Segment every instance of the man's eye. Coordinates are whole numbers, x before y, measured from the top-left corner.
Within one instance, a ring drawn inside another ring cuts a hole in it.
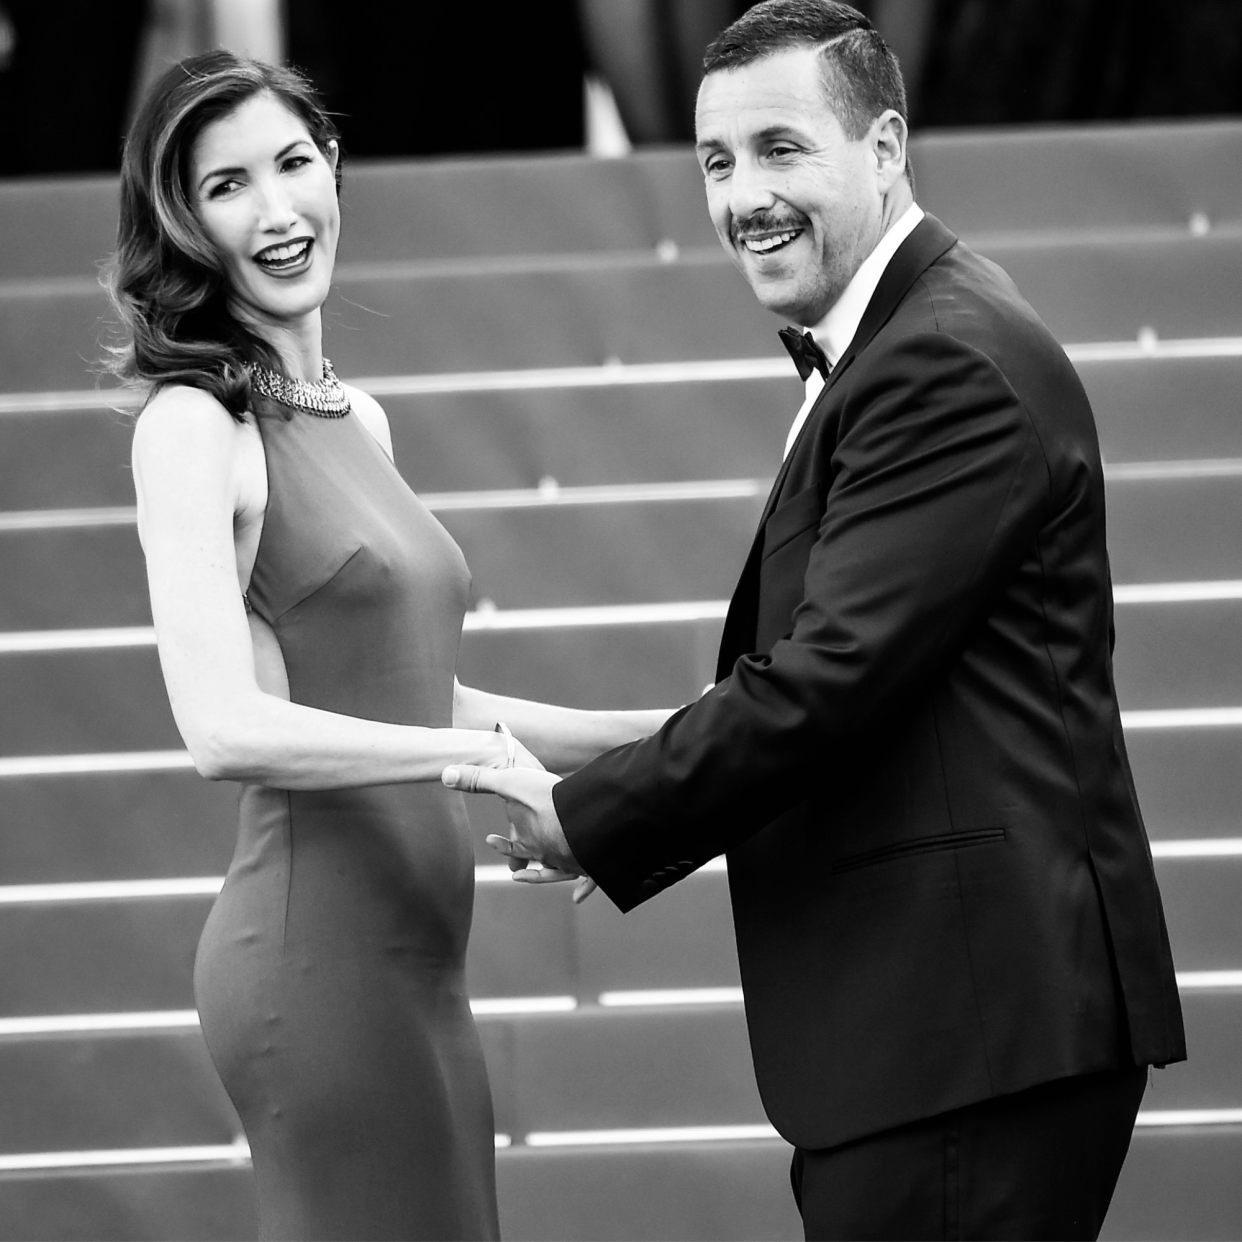
[[[719,176],[727,173],[731,165],[730,161],[718,158],[708,161],[705,167],[706,172],[712,176]]]
[[[769,154],[779,158],[788,155],[796,154],[796,149],[788,145],[777,145],[769,149]]]

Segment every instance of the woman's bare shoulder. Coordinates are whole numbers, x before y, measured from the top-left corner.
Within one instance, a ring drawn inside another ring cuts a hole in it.
[[[226,449],[245,436],[247,425],[253,425],[253,418],[247,414],[240,422],[211,394],[199,388],[183,385],[170,385],[159,390],[145,406],[137,418],[134,431],[134,454],[172,451],[191,454],[213,448]]]
[[[217,398],[203,389],[187,385],[168,385],[155,392],[138,415],[135,430],[138,435],[155,436],[178,431],[197,433],[225,430],[238,422]]]

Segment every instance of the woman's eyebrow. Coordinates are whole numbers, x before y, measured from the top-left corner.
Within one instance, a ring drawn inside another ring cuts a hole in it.
[[[233,166],[213,169],[206,173],[200,180],[198,184],[200,189],[209,180],[214,177],[233,176],[246,171],[243,166]],[[308,139],[300,138],[291,142],[281,149],[274,157],[274,162],[278,162],[291,152],[295,147],[307,143]]]

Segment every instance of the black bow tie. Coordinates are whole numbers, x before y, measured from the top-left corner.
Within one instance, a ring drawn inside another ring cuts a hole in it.
[[[791,357],[804,383],[815,369],[827,380],[830,368],[826,355],[809,331],[801,332],[792,327],[779,330],[778,335]]]

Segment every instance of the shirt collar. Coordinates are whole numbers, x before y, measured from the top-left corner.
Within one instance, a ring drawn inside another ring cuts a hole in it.
[[[880,239],[873,250],[863,262],[841,295],[821,321],[809,330],[826,354],[830,367],[835,367],[857,331],[869,303],[887,266],[902,243],[922,220],[926,214],[916,203],[912,203]]]

